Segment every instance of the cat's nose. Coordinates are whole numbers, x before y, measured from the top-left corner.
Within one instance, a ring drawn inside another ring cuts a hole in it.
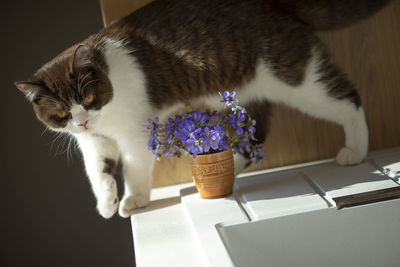
[[[72,119],[73,124],[76,126],[80,126],[84,124],[88,121],[88,113],[82,106],[78,105],[74,105],[71,109]]]
[[[88,119],[88,115],[87,112],[80,112],[82,113],[75,114],[75,117],[73,114],[73,123],[77,126],[81,126],[87,123]]]
[[[86,130],[88,130],[87,124],[88,122],[88,120],[87,120],[83,123],[77,125],[80,126],[84,128]]]

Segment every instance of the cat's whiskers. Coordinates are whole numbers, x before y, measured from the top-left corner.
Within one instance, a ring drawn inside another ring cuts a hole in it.
[[[56,106],[56,107],[60,107],[61,104],[60,101],[57,100],[51,97],[47,96],[42,96],[44,99],[45,97],[47,102],[42,102],[40,105],[43,107],[48,107],[50,108]]]
[[[53,97],[48,95],[39,94],[40,97],[45,98],[51,102],[54,103],[59,103],[59,101]]]
[[[42,137],[46,131],[47,132],[49,129],[49,127],[45,125],[45,127],[41,134]]]
[[[66,153],[67,155],[67,161],[69,165],[70,161],[70,159],[73,164],[73,160],[71,147],[71,143],[73,140],[73,139],[68,133],[63,140],[62,143],[63,149],[67,143],[67,145],[65,149],[64,149],[59,153],[57,154],[60,155]]]
[[[84,76],[82,80],[78,85],[78,91],[81,95],[83,91],[82,85],[86,79],[93,71],[88,72],[85,76]]]
[[[78,79],[77,83],[78,91],[79,91],[80,80],[81,76],[81,72],[82,68],[80,68],[78,74]]]
[[[70,91],[71,90],[65,90],[66,93],[69,100],[73,100],[72,95]]]
[[[74,139],[72,145],[73,147],[70,149],[74,149],[75,152],[79,150],[80,150],[79,144],[75,138]],[[82,159],[82,155],[81,153],[77,153],[75,154],[79,157],[78,158]]]
[[[55,156],[57,156],[62,154],[66,151],[65,149],[60,152],[59,152],[60,150],[60,146],[62,150],[64,148],[69,136],[68,134],[64,134],[62,138],[57,147]]]
[[[76,146],[74,145],[76,142],[76,141],[71,135],[69,138],[68,148],[67,155],[68,158],[68,153],[70,158],[72,163],[73,163],[73,151],[76,151]]]
[[[98,79],[94,79],[96,80],[92,80],[86,83],[81,90],[82,90],[82,93],[84,89],[88,84],[99,81]]]
[[[53,149],[53,147],[56,141],[59,140],[59,139],[62,135],[64,133],[58,132],[56,133],[55,134],[55,138],[49,143],[51,143],[50,152],[51,153]]]
[[[64,132],[57,132],[55,133],[55,137],[51,142],[50,152],[51,154],[53,150],[53,146],[58,142],[57,146],[54,153],[54,156],[58,156],[63,154],[66,153],[67,155],[67,159],[68,165],[70,162],[73,163],[73,151],[75,151],[79,149],[78,145],[76,141],[71,134]]]
[[[59,103],[45,103],[41,104],[42,107],[49,108],[54,108],[55,106],[58,107]]]

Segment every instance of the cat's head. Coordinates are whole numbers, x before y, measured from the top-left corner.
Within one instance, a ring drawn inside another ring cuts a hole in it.
[[[113,93],[112,87],[106,73],[107,71],[104,61],[100,53],[85,45],[80,44],[67,50],[46,64],[41,68],[27,81],[17,82],[15,84],[18,89],[23,92],[29,101],[33,104],[33,108],[39,120],[52,129],[56,131],[79,133],[86,131],[91,131],[95,126],[102,108],[112,99]]]

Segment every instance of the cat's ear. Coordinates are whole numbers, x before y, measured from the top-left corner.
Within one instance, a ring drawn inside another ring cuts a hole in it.
[[[22,92],[23,92],[29,101],[34,102],[37,97],[39,93],[39,92],[43,90],[43,87],[40,85],[34,83],[28,82],[15,82],[14,85]]]
[[[79,70],[83,67],[87,67],[88,66],[93,65],[93,54],[91,50],[88,46],[81,44],[76,47],[74,54],[71,66],[71,72],[74,73],[74,71],[78,71]]]

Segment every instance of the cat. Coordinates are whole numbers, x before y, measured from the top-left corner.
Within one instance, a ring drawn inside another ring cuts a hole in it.
[[[199,105],[204,104],[214,109],[220,109],[218,92],[236,90],[237,97],[257,122],[255,136],[260,143],[264,142],[269,128],[268,119],[270,102],[280,103],[301,111],[311,116],[333,122],[343,126],[345,134],[345,146],[337,153],[337,162],[342,165],[358,164],[365,158],[368,148],[368,130],[359,94],[338,67],[331,63],[328,54],[314,32],[318,30],[329,30],[343,27],[373,14],[390,1],[321,1],[301,0],[296,2],[284,0],[160,0],[151,3],[64,51],[42,67],[29,80],[14,83],[32,104],[38,119],[53,131],[69,133],[75,137],[83,155],[86,171],[97,199],[97,209],[104,218],[110,218],[118,211],[121,217],[129,217],[134,209],[146,206],[150,201],[151,173],[155,158],[147,148],[149,134],[146,130],[147,119],[157,117],[163,119],[183,106],[187,100]],[[119,202],[116,184],[113,176],[118,161],[122,161],[124,181],[124,195]],[[235,170],[239,173],[249,162],[245,155],[235,155]]]

